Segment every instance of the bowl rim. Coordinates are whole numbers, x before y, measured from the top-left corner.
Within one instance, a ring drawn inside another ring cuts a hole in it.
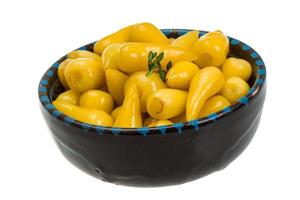
[[[249,104],[254,97],[258,94],[265,83],[266,77],[266,67],[260,55],[252,48],[248,45],[232,37],[227,36],[231,46],[239,46],[245,53],[250,55],[257,68],[255,76],[255,81],[253,85],[246,96],[241,97],[237,102],[222,110],[201,118],[184,122],[173,123],[172,125],[153,127],[129,128],[110,127],[93,125],[78,121],[58,111],[53,105],[50,100],[50,91],[49,80],[57,76],[57,70],[60,64],[67,56],[67,54],[55,62],[44,74],[39,83],[38,90],[39,99],[42,106],[50,115],[56,119],[61,121],[67,125],[70,125],[82,129],[82,130],[92,132],[98,135],[108,134],[119,135],[138,135],[142,136],[155,135],[159,134],[164,135],[168,133],[176,132],[180,134],[186,129],[194,129],[198,130],[202,126],[212,123],[220,119]],[[168,37],[180,36],[193,29],[160,29]],[[87,50],[87,47],[92,45],[96,42],[92,42],[74,50]],[[199,30],[199,37],[208,32]]]

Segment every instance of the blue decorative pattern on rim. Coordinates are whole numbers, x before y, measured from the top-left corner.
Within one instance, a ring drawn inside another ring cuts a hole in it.
[[[103,127],[99,126],[96,126],[95,128],[97,133],[101,135],[105,132],[104,131]]]
[[[141,127],[143,128],[139,128],[138,131],[139,133],[145,136],[147,136],[149,132],[149,128],[147,127]]]
[[[243,104],[247,105],[249,101],[248,97],[245,96],[241,98],[240,97],[239,101],[242,105]]]
[[[172,126],[176,128],[178,133],[181,134],[182,133],[182,129],[184,126],[185,125],[181,122],[177,123],[174,123]]]
[[[250,50],[250,47],[248,45],[244,44],[242,47],[242,50],[246,51]]]
[[[241,42],[235,39],[231,39],[230,41],[231,45],[237,45]]]
[[[52,72],[54,71],[50,70],[47,72],[47,76],[50,77],[52,77],[54,73]]]
[[[167,126],[159,126],[157,127],[162,135],[164,135],[166,132]]]
[[[189,124],[189,125],[193,126],[196,131],[197,129],[198,131],[199,127],[200,120],[193,120],[188,122]]]
[[[51,103],[49,96],[50,92],[49,92],[51,83],[57,78],[57,70],[60,64],[66,57],[66,55],[61,58],[52,65],[47,71],[42,78],[39,84],[38,93],[39,91],[39,97],[42,104],[49,114],[66,124],[94,132],[100,135],[104,133],[112,134],[116,136],[122,134],[139,134],[145,136],[151,135],[157,133],[157,129],[160,134],[165,135],[170,129],[170,132],[174,132],[174,129],[179,134],[183,132],[183,129],[193,128],[200,131],[200,126],[207,123],[211,123],[226,115],[243,106],[246,106],[253,97],[257,94],[264,83],[265,82],[266,74],[265,64],[259,54],[249,46],[238,40],[228,36],[231,46],[235,48],[239,48],[245,52],[250,58],[255,65],[252,67],[257,67],[256,78],[254,84],[249,91],[247,95],[243,97],[236,103],[230,106],[223,109],[223,110],[203,118],[186,122],[175,123],[171,125],[167,126],[153,127],[150,128],[146,127],[129,129],[127,128],[120,128],[110,127],[96,126],[89,124],[83,123],[67,116],[55,109],[55,108]],[[176,34],[181,35],[191,30],[185,29],[162,29],[163,33],[168,36],[170,34]],[[96,42],[93,42],[77,49],[81,50],[91,50],[93,45]],[[204,31],[199,31],[199,37],[208,32]]]
[[[232,111],[231,107],[229,107],[231,106],[227,107],[223,109],[223,113],[228,113]]]
[[[213,113],[209,115],[208,114],[208,118],[211,120],[215,121],[216,120],[218,115],[216,114],[218,113]]]

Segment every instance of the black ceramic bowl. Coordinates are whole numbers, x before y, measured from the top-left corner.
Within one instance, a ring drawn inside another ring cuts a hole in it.
[[[252,86],[248,94],[233,105],[207,117],[192,121],[165,126],[149,128],[147,127],[135,129],[104,127],[85,124],[71,118],[56,110],[51,103],[63,89],[58,80],[57,71],[58,66],[66,57],[66,55],[52,65],[43,76],[39,84],[39,96],[42,113],[62,153],[69,161],[88,174],[107,182],[131,186],[163,186],[183,183],[197,179],[217,170],[223,169],[245,149],[251,140],[259,124],[266,92],[266,70],[262,59],[250,46],[230,37],[230,55],[245,59],[253,65],[253,73],[249,82]],[[185,29],[163,29],[162,31],[169,37],[175,38],[187,32]],[[92,50],[93,43],[80,47],[79,49]],[[200,35],[206,33],[201,30]]]

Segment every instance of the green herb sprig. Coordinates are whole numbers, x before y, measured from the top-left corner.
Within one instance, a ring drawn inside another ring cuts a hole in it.
[[[146,76],[150,76],[153,72],[158,72],[161,79],[161,80],[165,82],[166,80],[166,74],[168,70],[172,67],[172,62],[170,61],[168,62],[166,67],[167,69],[167,71],[163,70],[163,69],[160,62],[163,60],[164,56],[164,52],[161,52],[159,55],[157,52],[153,52],[151,50],[148,54],[148,71],[146,75]]]

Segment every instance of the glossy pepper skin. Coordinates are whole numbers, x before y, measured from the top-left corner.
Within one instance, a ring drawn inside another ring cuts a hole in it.
[[[66,81],[68,85],[72,90],[83,93],[84,92],[91,89],[95,89],[99,88],[104,85],[105,81],[105,77],[104,72],[102,68],[102,63],[90,58],[76,58],[71,61],[67,66],[64,72],[64,75],[66,79]]]
[[[102,62],[101,59],[102,58],[98,55],[92,52],[85,50],[76,50],[71,52],[66,56],[71,59],[82,58],[91,58],[97,60],[98,62]]]
[[[109,35],[101,39],[94,44],[94,49],[93,49],[96,54],[101,55],[106,47],[112,44],[117,43],[122,43],[130,41],[130,39],[131,31],[134,26],[135,25],[131,25],[126,27],[125,27],[116,32]]]
[[[89,90],[87,91],[81,95],[79,105],[81,107],[89,108],[93,108],[97,109],[102,110],[109,114],[112,112],[113,108],[114,105],[113,100],[110,94],[102,91],[100,90]]]
[[[112,44],[110,45],[106,48],[105,49],[102,54],[102,65],[104,70],[109,69],[117,69],[117,60],[119,55],[120,49],[120,44],[116,43],[118,44]]]
[[[160,89],[166,88],[166,86],[164,82],[162,81],[157,73],[153,73],[151,74],[152,75],[146,76],[147,72],[145,71],[140,71],[131,75],[127,81],[124,88],[125,88],[125,92],[129,86],[129,85],[136,84],[141,90],[140,100],[141,112],[143,113],[147,111],[146,106],[147,98],[154,92]]]
[[[148,98],[147,101],[147,111],[151,117],[159,119],[169,119],[173,117],[177,116],[185,112],[186,102],[187,96],[187,92],[182,90],[166,88],[167,89],[161,89],[152,93]]]
[[[106,80],[106,84],[108,88],[109,93],[110,93],[114,100],[117,105],[121,105],[123,103],[124,97],[124,86],[128,78],[128,76],[118,70],[114,69],[107,69],[105,72]]]
[[[203,106],[203,107],[200,112],[200,117],[204,117],[216,112],[217,112],[224,109],[225,108],[231,105],[229,101],[224,97],[220,95],[216,95],[208,99]]]
[[[250,87],[247,82],[246,82],[242,79],[238,77],[232,77],[228,79],[227,79],[221,92],[221,96],[222,95],[232,103],[234,103],[244,96],[249,92],[250,88]]]
[[[153,127],[162,126],[172,125],[173,123],[171,121],[164,119],[166,120],[157,120],[157,121],[150,124],[149,127]]]
[[[56,99],[58,101],[65,103],[67,103],[75,105],[79,105],[79,101],[80,99],[81,93],[79,93],[75,91],[71,90],[68,90],[64,92],[59,95]]]
[[[177,39],[174,38],[168,38],[170,44],[173,44],[171,43]]]
[[[186,120],[188,121],[198,119],[200,115],[200,111],[202,108],[206,100],[211,97],[218,93],[222,88],[224,84],[225,80],[223,73],[217,68],[215,67],[207,67],[198,71],[193,78],[190,85],[187,99],[186,110]]]
[[[148,70],[148,53],[151,51],[159,53],[164,52],[164,57],[161,63],[163,68],[166,69],[166,66],[169,61],[172,61],[173,64],[180,61],[193,61],[197,59],[197,57],[192,51],[179,47],[175,47],[168,44],[150,43],[123,43],[120,48],[120,52],[118,62],[118,68],[122,71],[127,73],[131,73],[139,71]]]
[[[181,61],[172,66],[170,70],[167,72],[166,79],[167,84],[170,88],[174,88],[179,89],[188,90],[190,83],[193,77],[199,69],[198,66],[191,62],[185,61]]]
[[[142,117],[140,109],[140,105],[139,94],[141,93],[140,88],[134,84],[132,84],[127,89],[125,94],[125,98],[120,112],[115,121],[113,125],[114,127],[133,128],[137,128],[142,127]]]
[[[185,48],[190,49],[192,50],[194,45],[198,39],[199,31],[195,30],[194,31],[190,31],[183,35],[175,39],[171,44],[173,46],[181,47]]]
[[[115,121],[121,110],[122,106],[119,106],[117,107],[112,111],[111,116],[113,119]]]
[[[146,23],[139,23],[137,24],[132,28],[130,40],[133,42],[154,43],[164,43],[168,44],[169,42],[168,38],[155,26],[153,24],[145,22]]]
[[[90,108],[84,108],[70,104],[61,102],[59,101],[53,101],[52,103],[55,107],[58,110],[68,116],[82,122],[94,125],[105,126],[112,126],[113,122],[113,121],[110,115],[109,115],[105,112],[101,110]]]
[[[198,41],[194,44],[193,50],[197,55],[199,60],[195,61],[198,66],[201,67],[214,66],[218,67],[222,65],[226,58],[228,54],[229,48],[229,41],[226,35],[219,31],[215,31],[206,34],[200,37]]]
[[[251,64],[247,61],[243,59],[235,58],[231,57],[226,59],[222,66],[222,72],[223,72],[226,79],[227,79],[234,76],[238,77],[244,80],[244,81],[248,81],[252,73],[252,68]]]
[[[62,62],[60,64],[58,68],[58,75],[60,82],[67,91],[69,88],[68,84],[67,83],[64,73],[65,73],[65,70],[67,66],[72,60],[73,59],[68,59],[68,58],[66,59]]]

